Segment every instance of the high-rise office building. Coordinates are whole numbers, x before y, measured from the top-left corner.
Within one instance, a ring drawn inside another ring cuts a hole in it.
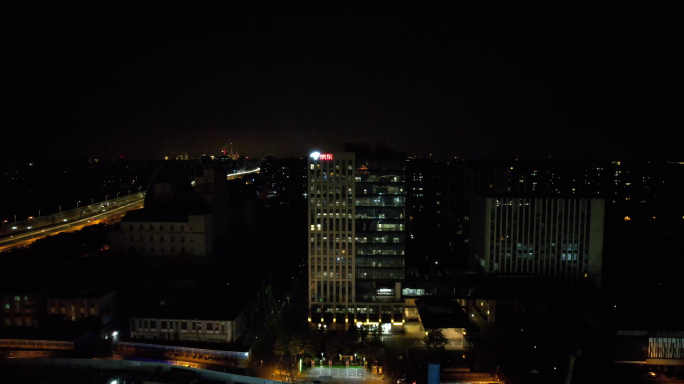
[[[393,151],[357,147],[341,153],[312,153],[308,160],[309,262],[309,320],[315,327],[333,329],[344,329],[352,322],[387,331],[403,325],[403,304],[401,300],[401,282],[404,276],[405,236],[405,157]]]
[[[495,197],[476,196],[472,213],[471,238],[471,262],[487,273],[506,275],[531,275],[546,276],[571,282],[584,281],[597,288],[601,287],[601,278],[605,201],[601,199],[579,198],[529,198],[505,196]]]

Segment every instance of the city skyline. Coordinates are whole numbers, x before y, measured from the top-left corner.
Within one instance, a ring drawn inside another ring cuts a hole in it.
[[[673,132],[682,122],[676,108],[681,101],[682,76],[676,64],[682,47],[672,12],[655,4],[580,5],[480,4],[385,2],[363,3],[291,3],[259,2],[234,5],[170,2],[159,8],[152,4],[116,5],[100,2],[92,4],[45,4],[37,8],[17,3],[2,12],[6,28],[2,77],[6,134],[5,154],[38,153],[95,157],[161,158],[166,155],[216,153],[234,143],[239,153],[251,156],[307,156],[312,150],[339,151],[345,142],[378,142],[417,155],[442,157],[524,157],[617,158],[661,157],[674,160],[682,152]]]

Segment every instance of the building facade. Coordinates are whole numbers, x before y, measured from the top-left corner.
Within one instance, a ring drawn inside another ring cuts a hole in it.
[[[157,259],[187,261],[205,261],[213,250],[212,218],[210,213],[193,213],[150,211],[143,209],[141,210],[128,212],[122,221],[118,232],[112,234],[112,244],[114,249],[123,252],[128,251],[129,253]]]
[[[201,342],[230,343],[235,341],[242,335],[244,328],[244,316],[242,312],[233,320],[222,319],[208,320],[171,318],[133,317],[129,319],[130,335],[131,339],[164,340],[196,341]]]
[[[562,279],[574,282],[584,281],[599,289],[601,282],[605,203],[603,199],[577,198],[544,198],[488,197],[476,196],[472,217],[471,238],[471,262],[486,273],[509,275],[538,275]]]
[[[0,327],[23,327],[34,328],[38,326],[41,315],[43,315],[42,306],[45,302],[45,298],[46,290],[32,290],[30,291],[20,291],[8,292],[1,295],[2,301],[2,308],[0,311]]]
[[[112,291],[99,294],[72,295],[51,297],[47,301],[47,314],[50,316],[60,316],[69,321],[75,321],[88,318],[98,318],[101,324],[105,325],[112,321],[116,315],[116,292]]]
[[[369,152],[345,152],[330,154],[313,153],[309,158],[308,169],[309,286],[309,320],[313,326],[321,328],[344,329],[352,322],[388,331],[395,327],[403,327],[403,304],[401,300],[401,282],[404,276],[405,236],[406,231],[404,174],[405,160],[401,155],[380,154]]]

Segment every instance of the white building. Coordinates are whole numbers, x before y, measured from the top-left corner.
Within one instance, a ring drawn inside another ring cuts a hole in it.
[[[119,231],[112,233],[111,237],[112,247],[115,251],[128,253],[163,260],[203,261],[211,254],[213,246],[212,223],[211,214],[202,212],[190,213],[171,211],[163,211],[142,209],[128,212],[120,224]]]
[[[579,198],[542,198],[504,197],[485,197],[477,196],[474,203],[470,236],[471,262],[487,273],[507,275],[538,275],[564,279],[575,282],[584,281],[599,289],[601,280],[605,201],[601,199]]]
[[[234,319],[223,319],[217,318],[209,320],[165,317],[148,317],[146,318],[136,317],[129,318],[130,334],[131,339],[162,340],[191,341],[222,343],[229,343],[234,342],[242,335],[244,327],[244,316],[242,311]]]

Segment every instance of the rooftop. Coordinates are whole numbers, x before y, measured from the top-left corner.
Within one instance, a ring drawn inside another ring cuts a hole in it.
[[[416,300],[416,306],[423,326],[426,330],[433,329],[460,328],[469,328],[470,322],[466,314],[461,307],[455,300],[451,299],[424,298]]]
[[[247,300],[245,295],[238,288],[234,288],[227,285],[222,286],[218,284],[204,284],[200,287],[193,287],[181,290],[170,291],[159,295],[153,300],[144,300],[132,304],[131,317],[149,317],[161,319],[187,319],[210,320],[234,320],[245,308]]]

